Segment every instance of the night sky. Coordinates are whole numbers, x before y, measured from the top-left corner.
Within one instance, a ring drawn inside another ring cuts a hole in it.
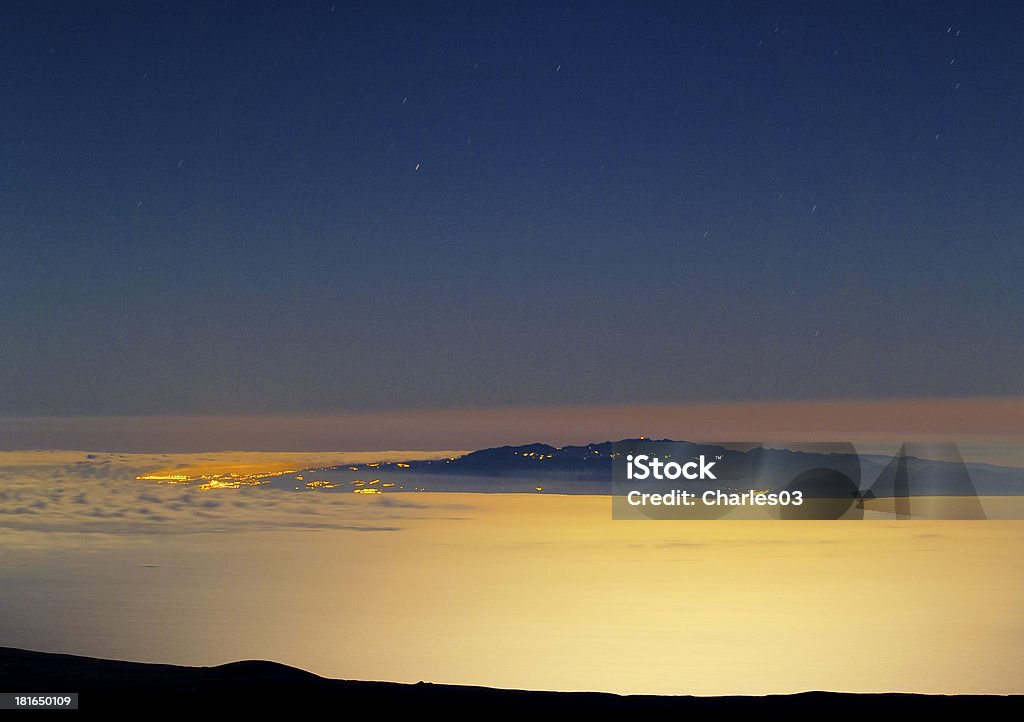
[[[1024,293],[1024,3],[583,3],[368,4],[337,1],[301,3],[4,3],[0,32],[0,415],[264,414],[507,405],[1009,395],[1024,393]]]

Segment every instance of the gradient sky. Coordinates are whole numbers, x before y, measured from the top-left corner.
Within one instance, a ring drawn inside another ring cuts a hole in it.
[[[1024,5],[1017,3],[510,3],[410,5],[329,1],[301,3],[4,3],[0,28],[0,415],[271,414],[501,405],[1009,395],[1022,394],[1024,188]]]

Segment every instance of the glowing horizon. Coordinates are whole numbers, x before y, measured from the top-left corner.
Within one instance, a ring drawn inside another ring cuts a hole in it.
[[[762,442],[840,440],[885,446],[912,440],[952,441],[982,447],[990,444],[998,457],[998,447],[1024,443],[1024,397],[995,397],[987,398],[832,400],[697,404],[565,405],[363,412],[321,415],[90,417],[0,417],[0,449],[78,449],[94,451],[159,452],[233,451],[292,453],[358,451],[471,449],[538,442],[566,445],[635,437],[688,439],[693,441],[750,440]]]

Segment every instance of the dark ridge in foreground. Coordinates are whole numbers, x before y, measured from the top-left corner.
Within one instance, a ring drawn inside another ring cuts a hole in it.
[[[847,694],[820,692],[760,697],[622,696],[604,693],[537,692],[436,684],[406,684],[328,679],[277,663],[262,661],[244,661],[213,667],[188,667],[115,661],[0,647],[0,692],[78,692],[80,710],[130,710],[141,713],[155,709],[200,712],[215,710],[232,711],[336,710],[339,714],[368,705],[373,712],[455,708],[478,709],[626,712],[665,711],[707,713],[723,711],[754,712],[862,711],[875,710],[923,713],[952,710],[973,713],[1022,709],[1024,696],[947,696],[900,694]]]

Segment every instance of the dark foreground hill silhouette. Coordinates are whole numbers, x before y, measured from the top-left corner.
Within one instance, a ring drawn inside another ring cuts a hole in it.
[[[605,712],[683,712],[703,714],[719,712],[766,712],[795,713],[843,711],[850,712],[883,710],[896,713],[948,711],[969,713],[1004,712],[1024,708],[1024,696],[949,696],[894,694],[861,695],[819,692],[761,697],[622,696],[603,693],[538,692],[435,684],[404,684],[326,679],[298,669],[267,661],[244,661],[213,667],[188,667],[115,661],[0,647],[0,692],[79,692],[81,709],[96,711],[150,711],[231,712],[320,711],[344,714],[357,710],[375,712],[442,710],[448,712],[489,708],[514,711]]]

